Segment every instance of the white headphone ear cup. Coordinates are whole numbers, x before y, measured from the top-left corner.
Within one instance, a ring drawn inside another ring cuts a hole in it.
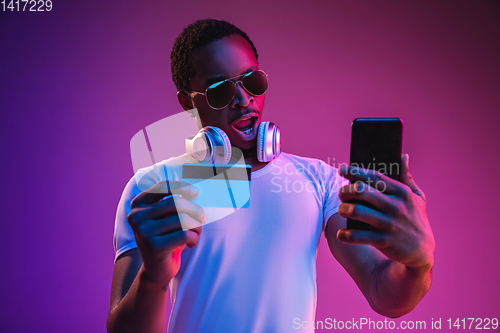
[[[207,163],[228,164],[231,158],[232,153],[230,140],[224,131],[219,128],[211,126],[208,126],[201,129],[194,137],[186,139],[185,148],[186,146],[186,152],[191,155],[197,160],[202,163]]]
[[[204,131],[200,131],[193,137],[186,139],[186,152],[191,155],[197,160],[202,163],[207,163],[210,161],[213,149],[209,139]]]
[[[269,125],[269,122],[262,122],[259,124],[258,131],[257,152],[257,157],[260,162],[266,162],[264,157],[265,141],[266,137],[267,129]]]
[[[212,152],[212,159],[213,163],[222,164],[228,164],[231,158],[231,144],[229,139],[227,135],[224,131],[217,127],[212,126],[208,126],[204,128],[210,131],[214,140],[214,148]]]
[[[258,138],[257,153],[257,157],[260,162],[267,162],[271,161],[279,156],[281,152],[280,130],[278,126],[271,122],[263,122],[259,125]]]

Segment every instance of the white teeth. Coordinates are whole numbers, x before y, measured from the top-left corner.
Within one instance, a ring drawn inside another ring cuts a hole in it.
[[[252,121],[251,125],[245,129],[239,129],[235,127],[235,129],[236,129],[242,133],[244,133],[246,135],[250,134],[253,130],[255,123],[255,121]],[[240,121],[243,121],[250,120],[254,117],[249,116],[251,117],[246,117],[241,119]]]
[[[249,127],[251,128],[248,128],[244,130],[236,129],[240,132],[246,135],[250,134],[251,132],[252,134],[253,128],[254,127]]]

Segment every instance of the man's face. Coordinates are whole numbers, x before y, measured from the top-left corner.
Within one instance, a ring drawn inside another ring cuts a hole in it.
[[[222,39],[213,42],[196,50],[193,55],[193,64],[196,74],[191,80],[191,87],[192,91],[204,92],[208,86],[219,81],[244,74],[259,69],[253,50],[247,41],[239,35],[231,35]],[[252,96],[239,84],[237,84],[236,93],[231,102],[224,109],[216,110],[210,107],[203,95],[194,95],[194,105],[197,109],[203,126],[216,126],[223,130],[228,136],[232,145],[243,150],[255,149],[258,126],[261,122],[264,100],[264,95],[258,96]]]

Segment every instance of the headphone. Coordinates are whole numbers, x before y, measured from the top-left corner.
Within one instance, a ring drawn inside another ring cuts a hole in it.
[[[187,138],[185,142],[186,152],[202,163],[223,164],[228,164],[231,158],[231,144],[229,139],[224,131],[217,127],[211,126],[203,127],[194,137]],[[258,129],[257,146],[257,157],[260,162],[267,162],[271,161],[279,156],[281,152],[280,130],[278,126],[271,122],[260,122]]]

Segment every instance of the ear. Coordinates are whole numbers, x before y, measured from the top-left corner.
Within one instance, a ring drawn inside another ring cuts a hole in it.
[[[194,108],[194,106],[191,97],[186,92],[182,91],[178,91],[177,94],[177,98],[180,104],[183,108],[186,111]]]

